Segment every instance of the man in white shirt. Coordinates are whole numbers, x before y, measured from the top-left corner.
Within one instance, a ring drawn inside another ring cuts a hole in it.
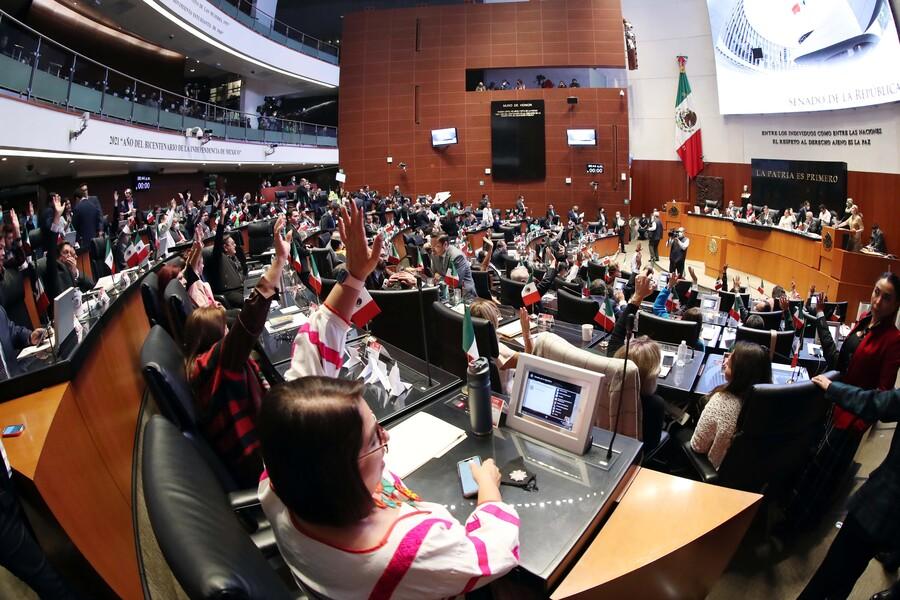
[[[822,204],[820,204],[819,209],[819,213],[818,217],[823,225],[831,225],[833,221],[831,212]]]
[[[493,212],[489,201],[485,206],[482,211],[482,215],[481,224],[486,227],[493,227],[494,223],[494,219]]]

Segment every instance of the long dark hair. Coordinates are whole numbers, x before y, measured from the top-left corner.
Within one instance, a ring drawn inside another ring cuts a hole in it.
[[[768,350],[756,343],[745,341],[740,341],[735,344],[731,354],[732,380],[714,390],[714,392],[726,392],[744,400],[751,387],[756,384],[771,383],[772,379],[771,363]]]
[[[286,507],[301,520],[314,524],[338,527],[350,525],[366,517],[373,509],[374,501],[362,478],[359,467],[359,456],[363,442],[363,423],[359,408],[363,386],[361,382],[322,377],[304,377],[272,388],[263,403],[256,423],[263,457],[273,489]]]

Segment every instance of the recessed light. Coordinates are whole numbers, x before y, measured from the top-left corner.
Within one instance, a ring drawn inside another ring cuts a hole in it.
[[[196,71],[195,70],[194,68],[190,68],[189,71],[190,72],[192,73]]]
[[[7,161],[7,157],[2,157],[1,159],[0,157],[0,161],[4,161],[3,162]]]
[[[75,162],[75,160],[73,159],[71,160],[69,160],[69,164],[74,164]]]

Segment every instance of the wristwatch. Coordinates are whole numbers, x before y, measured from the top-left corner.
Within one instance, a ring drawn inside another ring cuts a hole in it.
[[[362,290],[364,287],[364,282],[350,275],[349,271],[345,269],[339,269],[335,277],[337,283],[350,288],[358,290]]]

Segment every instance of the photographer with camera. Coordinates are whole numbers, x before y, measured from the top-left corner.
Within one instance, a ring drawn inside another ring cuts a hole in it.
[[[685,263],[687,250],[690,244],[690,239],[686,237],[684,228],[680,227],[674,231],[670,231],[668,235],[667,246],[670,246],[669,259],[669,272],[683,277],[685,270]]]

